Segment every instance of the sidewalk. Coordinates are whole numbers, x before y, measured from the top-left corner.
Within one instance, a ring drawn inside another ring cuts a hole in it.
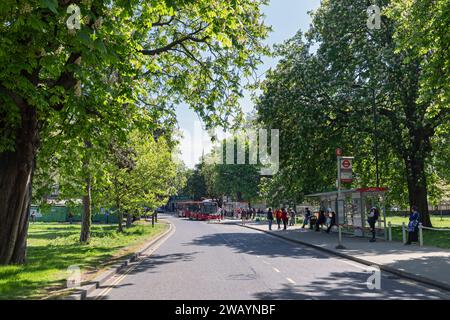
[[[370,243],[368,238],[362,238],[345,235],[342,242],[345,249],[335,249],[338,242],[338,236],[337,232],[332,232],[328,234],[323,231],[317,232],[307,229],[301,229],[300,225],[288,227],[288,230],[276,230],[277,226],[273,224],[272,231],[268,231],[268,227],[266,223],[256,222],[246,222],[245,227],[266,232],[279,237],[295,241],[302,244],[310,246],[368,265],[377,265],[383,270],[390,272],[418,281],[430,284],[441,288],[450,291],[450,250],[432,247],[420,247],[417,245],[406,246],[399,242],[390,242],[377,239],[376,243]],[[229,220],[223,223],[230,223],[239,224],[238,220],[232,222]]]

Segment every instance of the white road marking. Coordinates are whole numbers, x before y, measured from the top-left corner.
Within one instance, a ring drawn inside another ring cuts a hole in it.
[[[290,283],[295,284],[296,284],[296,282],[290,278],[287,277],[286,280],[288,280]]]
[[[154,252],[171,236],[175,233],[175,225],[171,224],[172,229],[169,233],[157,242],[155,246],[151,247],[150,249],[146,251],[146,254],[142,255],[143,258],[139,260],[138,261],[137,263],[133,265],[117,278],[110,284],[108,285],[109,287],[100,292],[94,299],[96,300],[100,299],[106,295],[118,284],[133,270],[141,263],[145,260],[144,258],[148,257]]]
[[[280,270],[274,267],[273,266],[273,270],[277,272],[278,273],[280,273]]]

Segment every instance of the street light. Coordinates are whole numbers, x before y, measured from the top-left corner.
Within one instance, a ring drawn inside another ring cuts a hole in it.
[[[376,174],[376,186],[378,187],[380,186],[379,179],[379,169],[378,152],[378,148],[377,121],[376,100],[375,89],[372,87],[365,86],[357,84],[353,84],[351,88],[368,89],[372,90],[372,106],[374,125],[374,146],[375,152]]]

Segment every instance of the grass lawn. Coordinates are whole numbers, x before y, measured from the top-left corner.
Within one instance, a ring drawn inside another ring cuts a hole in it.
[[[450,231],[445,231],[429,230],[423,229],[423,240],[424,246],[433,246],[448,249],[450,249]],[[450,229],[450,217],[444,216],[442,220],[440,216],[431,216],[431,221],[434,228],[441,228]],[[386,221],[391,221],[392,224],[399,225],[403,222],[407,225],[409,220],[408,217],[401,217],[395,216],[393,217],[388,217]],[[394,241],[402,241],[402,228],[395,226],[392,229],[392,237]]]
[[[148,240],[161,233],[168,228],[168,224],[158,223],[153,229],[150,223],[142,222],[137,222],[130,228],[125,230],[123,234],[117,233],[117,225],[92,225],[91,242],[85,246],[78,243],[81,224],[39,223],[30,224],[29,230],[27,260],[26,265],[0,266],[0,299],[39,299],[47,296],[51,291],[66,288],[67,268],[71,265],[78,265],[83,273],[83,281],[91,279],[103,268],[134,252]]]
[[[434,228],[450,228],[450,216],[442,216],[442,221],[440,216],[432,215],[431,217],[431,221]],[[409,221],[409,217],[395,216],[390,216],[392,217],[387,217],[387,222],[391,221],[391,224],[396,224],[401,225],[404,221],[406,225]]]

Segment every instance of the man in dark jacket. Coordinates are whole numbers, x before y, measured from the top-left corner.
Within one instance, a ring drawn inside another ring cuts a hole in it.
[[[311,212],[308,207],[307,209],[306,207],[305,211],[303,224],[302,228],[304,228],[306,224],[307,225],[309,224],[312,213]]]
[[[375,225],[377,221],[379,216],[379,212],[377,208],[376,207],[372,207],[369,213],[368,218],[368,222],[371,230],[372,236],[372,237],[370,240],[370,242],[375,242],[376,240],[375,236],[376,234],[376,230]]]
[[[272,209],[270,208],[268,208],[267,214],[267,218],[269,226],[269,230],[272,230],[272,224],[274,219]]]

